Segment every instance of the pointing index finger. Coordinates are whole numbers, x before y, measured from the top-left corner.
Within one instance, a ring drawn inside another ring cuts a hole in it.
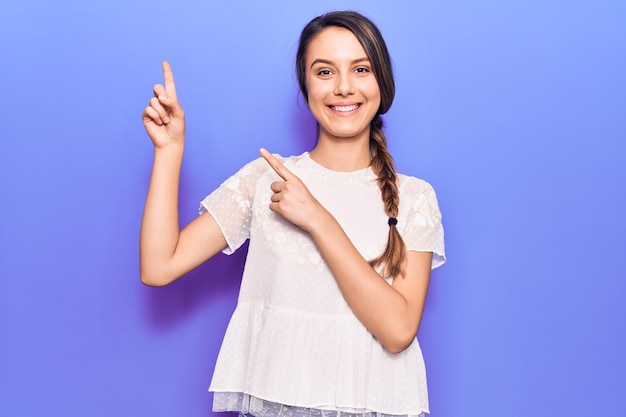
[[[294,175],[277,159],[273,156],[270,152],[263,148],[261,148],[260,151],[261,156],[265,159],[274,171],[284,180],[288,180],[294,177]]]
[[[165,90],[168,96],[172,98],[176,98],[176,91],[173,73],[170,65],[167,61],[163,61],[162,66],[163,67],[164,83]]]

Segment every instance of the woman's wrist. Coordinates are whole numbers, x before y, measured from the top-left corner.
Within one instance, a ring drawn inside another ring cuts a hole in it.
[[[184,152],[184,144],[173,143],[166,146],[158,147],[154,146],[154,154],[155,160],[182,160]]]
[[[331,213],[326,210],[323,206],[319,205],[318,209],[310,219],[309,224],[307,230],[314,240],[316,240],[321,236],[327,235],[333,226],[340,228],[339,224]]]

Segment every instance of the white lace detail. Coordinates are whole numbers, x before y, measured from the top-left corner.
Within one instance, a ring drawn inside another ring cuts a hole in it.
[[[441,215],[434,190],[429,184],[422,180],[410,177],[401,176],[400,195],[412,195],[414,199],[409,211],[406,215],[406,226],[399,225],[402,231],[403,238],[408,250],[419,251],[429,251],[433,252],[432,268],[436,268],[445,262],[444,237]]]
[[[219,392],[214,394],[214,402],[213,411],[232,411],[239,412],[241,417],[248,415],[259,417],[425,417],[424,413],[396,415],[364,410],[329,410],[317,408],[309,408],[285,405],[264,400],[242,393],[223,393]]]
[[[254,202],[253,198],[256,187],[256,179],[267,171],[267,163],[260,158],[246,165],[236,174],[227,179],[216,191],[205,198],[200,204],[199,214],[205,211],[211,213],[221,229],[228,245],[224,253],[231,254],[249,238],[249,230],[251,222],[251,209]]]

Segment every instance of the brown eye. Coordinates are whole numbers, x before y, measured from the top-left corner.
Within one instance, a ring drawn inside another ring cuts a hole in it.
[[[320,76],[327,76],[331,75],[331,71],[327,69],[323,69],[323,70],[318,71],[317,75]]]

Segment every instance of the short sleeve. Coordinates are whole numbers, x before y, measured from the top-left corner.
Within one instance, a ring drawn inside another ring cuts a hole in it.
[[[252,215],[252,206],[257,182],[260,177],[267,169],[268,165],[260,158],[246,165],[235,174],[222,183],[218,188],[201,201],[199,210],[200,214],[207,212],[213,216],[227,243],[227,247],[222,251],[229,255],[233,253],[249,238],[249,234]]]
[[[444,242],[444,233],[442,223],[442,218],[434,189],[428,183],[422,182],[423,187],[413,202],[408,214],[407,221],[407,226],[403,235],[404,241],[408,250],[427,252],[433,252],[432,266],[432,270],[446,262]]]

